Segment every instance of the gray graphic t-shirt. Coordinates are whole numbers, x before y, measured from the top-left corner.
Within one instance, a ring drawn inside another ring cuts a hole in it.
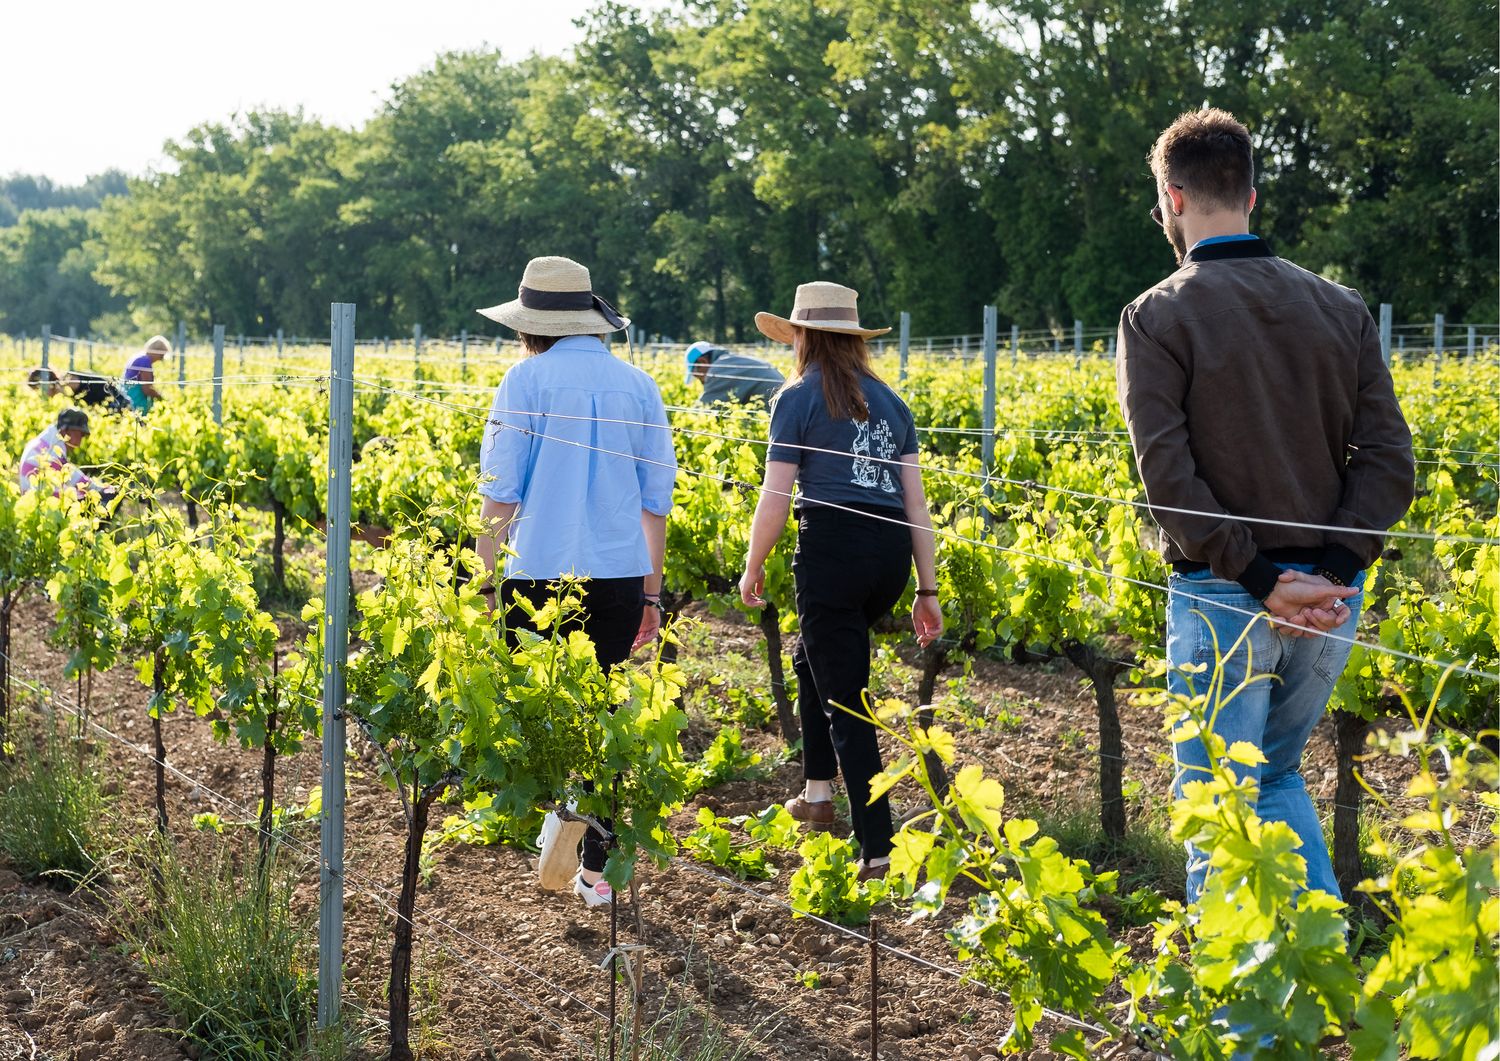
[[[906,404],[885,384],[867,377],[862,383],[869,414],[868,420],[832,419],[824,399],[820,369],[814,368],[780,393],[772,407],[767,460],[799,465],[797,482],[802,499],[832,503],[886,506],[899,510],[905,505],[896,458],[918,451],[914,420]]]

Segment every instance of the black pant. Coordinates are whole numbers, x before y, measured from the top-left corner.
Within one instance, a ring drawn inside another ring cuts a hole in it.
[[[869,629],[898,602],[908,583],[912,560],[910,528],[857,513],[806,506],[799,511],[799,538],[793,562],[800,636],[793,653],[803,737],[804,777],[815,780],[831,780],[841,768],[847,789],[854,834],[862,859],[885,857],[891,852],[893,830],[889,802],[885,796],[869,804],[869,782],[882,768],[876,726],[834,705],[864,713],[862,693],[868,686],[871,652]],[[898,509],[886,508],[869,511],[904,519]]]
[[[644,604],[643,576],[629,578],[589,579],[577,583],[575,591],[582,597],[582,611],[563,621],[562,632],[580,628],[594,644],[597,658],[605,674],[627,658],[641,623]],[[506,608],[505,616],[507,635],[514,645],[513,631],[534,628],[526,611],[514,603],[514,595],[519,594],[534,605],[545,604],[557,595],[552,582],[507,578],[499,586],[500,600]],[[593,829],[588,829],[582,843],[581,865],[592,872],[602,872],[607,859],[607,844]],[[613,830],[612,818],[603,818],[602,825]],[[585,783],[586,790],[592,790],[591,783]]]

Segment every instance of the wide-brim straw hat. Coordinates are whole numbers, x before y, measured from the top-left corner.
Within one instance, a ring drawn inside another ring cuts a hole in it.
[[[857,306],[858,293],[852,289],[835,283],[819,281],[797,286],[792,315],[788,319],[763,311],[755,315],[755,324],[762,333],[772,340],[790,345],[793,341],[793,327],[857,335],[866,340],[890,332],[890,327],[872,329],[860,327]]]
[[[171,342],[163,335],[157,335],[153,336],[147,340],[138,353],[150,353],[154,352],[171,353]]]
[[[565,257],[547,256],[531,259],[525,268],[516,299],[499,305],[476,310],[479,314],[521,333],[544,336],[562,336],[580,334],[600,334],[619,331],[629,327],[630,320],[620,315],[603,299],[593,293],[589,271],[585,266]]]

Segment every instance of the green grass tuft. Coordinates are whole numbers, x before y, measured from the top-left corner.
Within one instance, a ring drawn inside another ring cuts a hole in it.
[[[315,971],[310,926],[299,921],[292,908],[293,881],[290,874],[273,866],[262,889],[252,867],[238,873],[225,852],[206,859],[180,857],[172,847],[160,848],[161,883],[154,918],[125,926],[125,932],[139,953],[153,984],[163,993],[165,1004],[181,1023],[186,1037],[199,1045],[204,1061],[266,1061],[304,1057],[310,1045],[315,1002]],[[256,864],[248,850],[240,861],[249,868]]]
[[[1164,811],[1134,808],[1124,839],[1114,840],[1103,835],[1097,808],[1079,807],[1075,809],[1040,809],[1034,813],[1042,834],[1053,837],[1065,855],[1086,860],[1096,872],[1115,870],[1120,874],[1119,893],[1124,895],[1139,888],[1146,888],[1167,897],[1181,899],[1184,893],[1186,856],[1182,846],[1171,839],[1168,821]]]
[[[0,765],[0,848],[22,874],[35,878],[49,878],[77,885],[94,871],[107,842],[102,816],[107,802],[100,788],[98,756],[70,737],[64,720],[27,714],[12,735],[15,757]]]

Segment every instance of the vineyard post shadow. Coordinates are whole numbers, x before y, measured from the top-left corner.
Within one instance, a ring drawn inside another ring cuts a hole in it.
[[[345,670],[348,649],[350,529],[355,304],[334,302],[331,307],[331,361],[329,403],[329,436],[324,658],[322,751],[323,755],[318,946],[319,962],[317,1027],[324,1032],[334,1027],[340,1020],[343,933],[345,753]]]

